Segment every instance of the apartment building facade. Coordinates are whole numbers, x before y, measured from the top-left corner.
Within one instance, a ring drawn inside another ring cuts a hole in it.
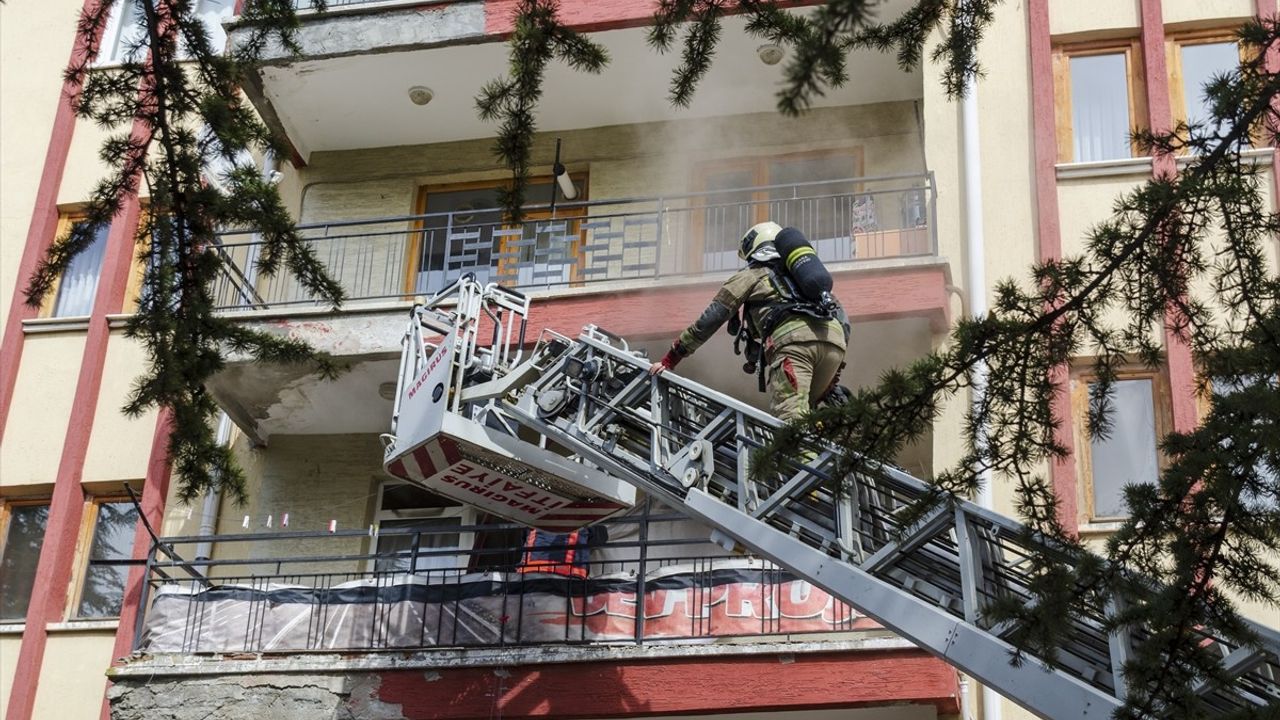
[[[1079,252],[1089,226],[1105,218],[1115,196],[1162,169],[1127,141],[1130,127],[1161,128],[1203,112],[1202,82],[1240,56],[1230,33],[1249,16],[1276,11],[1274,0],[1033,1],[1003,4],[979,56],[987,74],[977,87],[977,154],[963,152],[964,120],[932,65],[904,73],[891,57],[860,50],[849,61],[855,78],[794,120],[773,111],[780,70],[731,17],[717,61],[688,109],[671,109],[664,99],[674,57],[654,55],[644,42],[651,0],[562,1],[562,18],[609,48],[612,66],[599,77],[551,67],[540,108],[527,220],[514,226],[493,209],[508,176],[490,152],[495,127],[474,117],[478,86],[504,71],[512,1],[344,0],[303,18],[300,58],[278,53],[244,90],[262,117],[290,141],[291,157],[258,159],[350,299],[340,311],[316,305],[286,278],[258,276],[253,228],[227,229],[220,249],[237,267],[216,288],[221,312],[253,327],[306,339],[350,366],[337,380],[235,357],[208,386],[225,412],[218,437],[232,445],[250,480],[246,505],[215,497],[188,506],[177,503],[165,459],[166,414],[126,418],[119,411],[145,356],[121,331],[137,295],[134,238],[144,198],[133,198],[39,309],[25,307],[21,290],[41,252],[76,216],[102,171],[96,152],[108,132],[74,117],[58,71],[84,49],[73,37],[78,0],[1,7],[0,332],[0,712],[4,718],[270,716],[295,717],[683,717],[920,718],[1025,716],[1013,701],[985,708],[973,686],[946,665],[777,566],[711,545],[708,529],[644,498],[590,541],[590,559],[552,578],[528,572],[522,528],[387,477],[378,435],[388,432],[405,317],[413,297],[433,293],[465,271],[531,296],[530,328],[572,336],[594,323],[658,357],[737,266],[736,242],[746,227],[769,218],[804,229],[827,264],[853,323],[845,385],[859,386],[937,346],[977,293],[1043,259]],[[1160,432],[1194,427],[1198,410],[1188,349],[1168,337],[1166,368],[1130,370],[1118,386],[1119,433],[1101,444],[1084,439],[1079,397],[1088,395],[1087,361],[1062,379],[1062,438],[1075,452],[1049,469],[1069,519],[1084,537],[1101,538],[1114,526],[1124,477],[1155,477]],[[680,373],[760,408],[766,402],[723,334],[679,366]],[[922,478],[957,460],[962,398],[897,463]],[[130,20],[117,14],[98,40],[104,64],[128,45]],[[235,43],[235,2],[203,0],[196,6]],[[983,287],[969,287],[973,226],[981,233]],[[1277,151],[1252,151],[1276,197]],[[568,199],[551,174],[557,148],[575,194]],[[1012,515],[1013,491],[995,482],[994,509]],[[879,8],[889,18],[910,4],[892,0]],[[1259,621],[1280,626],[1274,611],[1254,610]]]

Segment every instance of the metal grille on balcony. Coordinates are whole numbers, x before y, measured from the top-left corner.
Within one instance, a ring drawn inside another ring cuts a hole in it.
[[[304,225],[299,228],[352,301],[405,298],[435,292],[465,272],[518,289],[567,288],[602,282],[668,278],[729,271],[739,266],[735,248],[741,235],[749,226],[767,219],[804,230],[824,261],[835,264],[936,254],[935,187],[931,173],[844,179],[637,199],[609,199],[560,205],[552,218],[545,206],[530,207],[522,224],[503,223],[497,210],[472,210]],[[227,270],[214,289],[215,304],[222,310],[245,310],[308,304],[314,302],[288,276],[261,277],[256,266],[260,243],[251,229],[222,233],[219,248]],[[728,202],[722,197],[752,198]]]
[[[423,525],[370,530],[372,551],[351,551],[366,540],[366,531],[268,533],[224,536],[160,538],[148,554],[144,596],[145,620],[138,624],[134,649],[149,653],[348,651],[612,643],[652,644],[692,639],[874,630],[880,625],[768,561],[728,553],[707,541],[708,530],[678,515],[644,513],[604,521],[609,537],[572,566],[530,567],[524,561],[528,528],[516,525]],[[173,548],[186,544],[217,540],[230,559],[184,561]],[[462,550],[459,537],[474,539]]]

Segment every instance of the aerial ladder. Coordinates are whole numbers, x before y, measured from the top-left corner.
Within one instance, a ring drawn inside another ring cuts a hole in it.
[[[506,518],[558,533],[584,526],[631,508],[638,489],[712,528],[712,539],[728,549],[746,549],[776,563],[1043,718],[1109,718],[1127,697],[1123,668],[1142,636],[1141,628],[1113,628],[1106,620],[1116,610],[1081,597],[1062,620],[1065,640],[1052,661],[1024,648],[1014,664],[1016,625],[985,618],[984,609],[995,597],[1032,602],[1030,557],[1036,552],[1060,553],[1063,563],[1074,560],[1012,519],[952,497],[907,524],[904,511],[935,495],[926,483],[888,464],[843,480],[838,497],[830,489],[841,450],[829,445],[801,449],[806,461],[787,476],[756,478],[748,471],[751,452],[768,444],[782,423],[769,414],[671,372],[649,376],[649,360],[607,331],[589,324],[575,340],[545,329],[526,352],[529,299],[517,292],[465,276],[433,298],[415,303],[406,331],[391,433],[383,436],[388,473]],[[1222,716],[1244,708],[1280,708],[1280,632],[1255,624],[1258,646],[1238,646],[1203,628],[1203,645],[1221,654],[1225,681],[1202,683],[1195,691]]]

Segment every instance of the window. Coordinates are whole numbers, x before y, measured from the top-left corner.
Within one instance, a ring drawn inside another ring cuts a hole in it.
[[[146,51],[146,28],[142,10],[137,0],[119,0],[112,9],[101,40],[98,60],[99,64],[116,64],[126,62],[137,62],[144,59]]]
[[[1135,127],[1143,125],[1146,113],[1140,70],[1140,55],[1136,42],[1059,48],[1054,54],[1055,67],[1058,153],[1060,162],[1094,162],[1132,157],[1136,153],[1130,137]]]
[[[1241,432],[1236,439],[1222,441],[1226,443],[1238,439],[1249,443],[1247,449],[1260,455],[1254,468],[1258,477],[1261,481],[1260,485],[1248,489],[1242,498],[1246,503],[1259,509],[1274,510],[1280,506],[1280,463],[1269,460],[1264,438],[1269,435],[1259,416],[1255,416],[1253,433]],[[1280,376],[1257,375],[1213,379],[1211,386],[1211,403],[1238,401],[1246,404],[1262,404],[1268,406],[1275,402],[1277,389],[1280,385]]]
[[[208,34],[210,46],[215,50],[224,50],[228,39],[222,23],[234,15],[235,5],[235,0],[196,0],[195,11],[202,21]]]
[[[856,250],[853,235],[868,230],[921,226],[925,223],[898,224],[891,213],[884,213],[885,225],[872,227],[858,221],[869,209],[874,217],[875,194],[864,191],[854,179],[862,174],[861,148],[754,158],[743,158],[706,163],[695,173],[695,190],[706,194],[700,197],[701,209],[694,217],[694,237],[688,261],[692,270],[712,271],[736,268],[740,264],[737,254],[739,240],[749,227],[767,220],[800,228],[826,261],[868,256]]]
[[[46,504],[7,503],[0,506],[0,622],[20,622],[25,618],[41,550],[50,507]]]
[[[106,250],[109,226],[99,226],[94,229],[93,241],[73,259],[58,282],[52,307],[47,310],[46,316],[61,317],[88,316],[92,311],[100,274]],[[59,237],[65,236],[72,227],[86,227],[86,223],[65,216],[60,224]]]
[[[1098,386],[1087,376],[1077,378],[1073,406],[1076,423],[1078,471],[1082,479],[1088,520],[1109,520],[1123,518],[1126,514],[1123,490],[1126,485],[1156,483],[1158,479],[1162,460],[1158,451],[1158,441],[1168,432],[1167,386],[1162,376],[1147,372],[1134,371],[1120,374],[1112,387],[1110,429],[1106,437],[1090,436],[1087,429],[1088,404]]]
[[[118,0],[108,19],[101,42],[98,63],[105,65],[142,61],[146,56],[148,40],[144,14],[138,0]],[[227,37],[221,23],[234,15],[235,0],[195,0],[194,11],[205,26],[210,45],[215,51],[225,48]],[[180,42],[179,53],[185,57],[187,52]]]
[[[1168,45],[1169,87],[1174,122],[1184,122],[1189,126],[1202,126],[1202,132],[1215,132],[1220,129],[1208,126],[1212,118],[1206,86],[1214,80],[1237,69],[1242,61],[1242,50],[1233,35],[1219,31],[1185,34],[1171,38]]]
[[[583,208],[558,208],[554,222],[546,209],[528,211],[520,228],[504,224],[498,206],[497,191],[503,184],[494,182],[422,187],[419,199],[419,212],[430,216],[416,223],[411,233],[410,254],[411,272],[405,290],[409,293],[434,293],[467,272],[474,272],[482,283],[490,280],[523,286],[565,284],[577,280],[582,260],[581,227],[577,219],[583,215]],[[549,179],[534,179],[525,188],[526,205],[544,205],[550,202],[553,185]],[[573,174],[572,178],[580,193],[575,203],[586,199],[586,175]]]
[[[424,531],[417,536],[417,551],[424,553],[447,551],[469,551],[474,540],[473,533],[448,530],[475,524],[474,510],[408,483],[386,482],[381,489],[376,520],[380,530],[400,528]],[[415,534],[386,535],[379,532],[374,553],[381,555],[398,553],[390,557],[379,557],[374,564],[374,570],[381,572],[421,572],[466,568],[469,558],[465,552],[414,557]]]
[[[81,585],[75,616],[82,619],[119,617],[129,566],[114,561],[127,560],[131,556],[138,517],[136,506],[130,501],[109,500],[91,502],[92,537],[89,541],[86,567]]]

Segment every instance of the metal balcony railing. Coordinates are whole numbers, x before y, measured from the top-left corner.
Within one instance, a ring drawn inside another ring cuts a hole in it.
[[[146,614],[137,627],[134,649],[148,653],[357,651],[568,644],[652,644],[725,637],[876,630],[881,626],[769,562],[747,556],[731,555],[707,541],[708,531],[678,515],[644,513],[605,521],[609,539],[595,543],[571,565],[531,567],[525,560],[528,528],[516,525],[430,525],[329,533],[305,532],[162,538],[151,546],[141,604]],[[174,547],[212,541],[227,558],[184,561]]]
[[[606,281],[647,280],[723,272],[738,268],[737,243],[746,228],[767,219],[802,229],[825,262],[838,264],[890,258],[937,255],[935,185],[931,173],[742,188],[665,197],[614,199],[562,204],[552,213],[547,206],[530,207],[522,224],[504,223],[498,209],[482,209],[304,225],[299,228],[352,301],[405,298],[432,293],[468,271],[482,279],[522,289],[579,287]],[[260,242],[251,229],[223,233],[218,247],[228,269],[213,289],[217,306],[223,310],[244,310],[313,304],[313,300],[286,274],[261,278],[257,266]]]

